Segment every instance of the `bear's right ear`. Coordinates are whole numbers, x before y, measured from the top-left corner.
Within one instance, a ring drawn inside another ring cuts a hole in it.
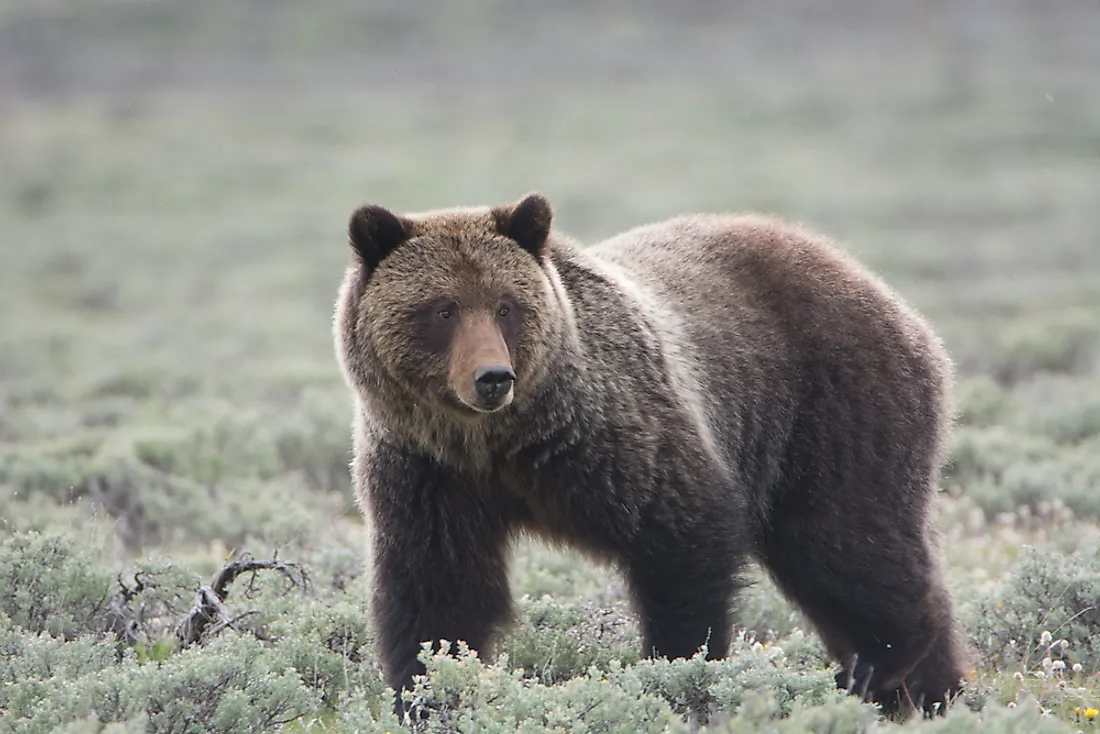
[[[348,227],[350,244],[369,273],[375,269],[387,255],[391,253],[395,248],[409,238],[412,229],[411,222],[378,205],[365,205],[356,210],[351,216]]]

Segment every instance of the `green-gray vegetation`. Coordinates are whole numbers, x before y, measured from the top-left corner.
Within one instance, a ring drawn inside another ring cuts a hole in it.
[[[763,576],[745,597],[734,655],[721,663],[644,661],[620,579],[575,554],[523,540],[512,574],[521,617],[494,660],[433,658],[429,682],[414,694],[433,712],[420,731],[691,731],[709,711],[708,730],[735,732],[989,731],[1064,732],[1100,727],[1100,167],[1100,7],[1093,2],[912,4],[843,0],[821,10],[804,3],[564,4],[336,2],[2,2],[0,25],[0,732],[397,731],[372,653],[363,526],[349,486],[350,404],[331,349],[332,306],[346,256],[346,216],[364,200],[408,210],[512,200],[535,188],[555,202],[558,225],[588,242],[635,224],[686,211],[757,209],[793,218],[835,236],[930,318],[958,363],[957,418],[939,512],[951,582],[975,657],[968,694],[943,721],[892,723],[837,691],[817,638]],[[184,647],[174,633],[220,568],[244,553],[297,565],[239,575],[201,641]]]

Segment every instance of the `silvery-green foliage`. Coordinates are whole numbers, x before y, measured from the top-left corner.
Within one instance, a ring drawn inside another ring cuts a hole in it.
[[[1100,670],[1100,550],[1068,555],[1039,552],[1032,548],[1024,548],[1019,563],[1001,593],[974,606],[967,623],[971,637],[988,664],[995,666],[1003,664],[1005,660],[1027,667],[1038,665],[1044,657],[1052,655],[1069,665],[1080,663],[1089,674]]]
[[[88,549],[78,546],[70,536],[29,532],[12,535],[0,547],[0,610],[12,623],[32,633],[45,632],[51,635],[72,638],[87,632],[98,632],[106,628],[106,609],[114,590],[115,579],[98,561]]]

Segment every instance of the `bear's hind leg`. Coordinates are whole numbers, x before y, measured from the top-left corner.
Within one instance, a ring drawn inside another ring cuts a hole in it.
[[[926,654],[911,672],[906,675],[904,683],[892,696],[881,702],[885,710],[890,714],[910,707],[941,712],[946,706],[936,704],[945,698],[950,699],[961,692],[962,687],[960,681],[967,667],[961,652],[964,648],[959,631],[953,624],[948,624]],[[923,699],[930,694],[934,696],[930,705]],[[935,692],[946,692],[943,697],[936,697]]]
[[[920,528],[889,521],[889,508],[877,508],[875,513],[843,513],[841,508],[814,508],[807,496],[828,497],[829,493],[800,493],[797,500],[774,507],[771,524],[764,532],[759,555],[782,591],[803,611],[821,635],[829,652],[845,666],[837,678],[838,685],[881,705],[888,712],[910,709],[910,705],[932,712],[958,691],[963,669],[961,644],[953,627],[953,607],[929,543]]]

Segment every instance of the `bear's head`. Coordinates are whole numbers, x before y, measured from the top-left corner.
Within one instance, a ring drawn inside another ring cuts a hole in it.
[[[551,258],[551,205],[545,197],[534,192],[512,205],[434,211],[418,215],[401,215],[374,204],[356,209],[349,221],[349,238],[353,254],[338,304],[336,327],[339,355],[348,378],[368,399],[413,402],[417,408],[478,420],[532,394],[549,369],[549,358],[572,318]]]

